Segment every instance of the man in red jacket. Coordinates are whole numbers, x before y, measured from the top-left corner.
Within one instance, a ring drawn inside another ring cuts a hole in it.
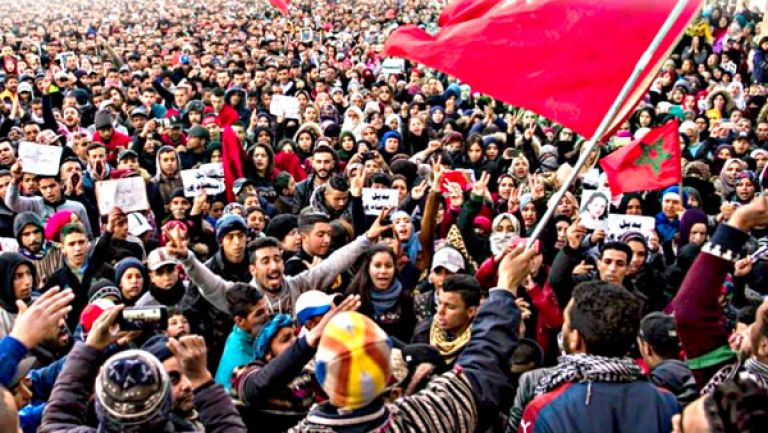
[[[108,153],[108,162],[115,164],[118,153],[129,148],[132,141],[130,137],[115,130],[113,126],[113,121],[112,114],[106,110],[101,110],[96,113],[94,120],[94,127],[97,131],[93,136],[93,141],[102,143],[106,146]]]

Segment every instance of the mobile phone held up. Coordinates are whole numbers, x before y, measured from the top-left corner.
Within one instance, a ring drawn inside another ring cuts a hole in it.
[[[120,330],[127,331],[139,331],[150,330],[159,331],[167,329],[168,319],[168,311],[166,306],[154,306],[152,307],[129,307],[122,310],[117,320]]]

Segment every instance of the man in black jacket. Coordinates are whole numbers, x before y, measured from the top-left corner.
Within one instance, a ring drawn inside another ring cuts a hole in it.
[[[52,287],[59,286],[62,290],[71,289],[75,295],[72,305],[73,309],[67,318],[67,326],[73,330],[78,326],[81,312],[88,302],[88,292],[92,284],[101,278],[105,278],[111,281],[114,280],[114,269],[96,256],[89,256],[88,252],[90,244],[85,227],[78,223],[70,223],[63,227],[60,234],[64,264],[51,275],[42,291],[46,291]]]
[[[150,352],[139,350],[127,350],[110,357],[100,369],[100,360],[107,346],[114,344],[125,344],[131,339],[121,333],[112,333],[110,329],[122,310],[121,306],[103,314],[94,324],[85,343],[78,343],[71,352],[57,380],[44,414],[40,431],[45,433],[62,431],[103,432],[201,431],[196,429],[190,430],[177,430],[170,419],[172,395],[172,381],[162,363]],[[206,347],[202,337],[191,335],[169,340],[168,347],[179,361],[180,373],[189,380],[194,405],[198,410],[201,423],[209,433],[246,433],[245,428],[231,401],[221,386],[214,383],[206,365]],[[99,422],[99,428],[86,427],[86,407],[95,384],[95,413]]]
[[[337,166],[338,157],[333,149],[326,145],[320,145],[313,150],[312,161],[313,174],[306,179],[297,184],[292,206],[292,213],[297,214],[303,209],[310,205],[310,200],[315,190],[320,187],[326,184]]]

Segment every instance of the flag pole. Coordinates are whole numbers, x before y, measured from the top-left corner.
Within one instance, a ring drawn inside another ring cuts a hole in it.
[[[631,90],[649,64],[653,54],[658,48],[683,11],[689,0],[678,0],[675,6],[645,52],[638,61],[631,75],[624,85],[619,94],[600,123],[591,140],[584,143],[586,149],[582,151],[573,169],[553,198],[554,198],[554,205],[548,206],[547,210],[528,239],[526,249],[530,248],[539,236],[550,219],[562,198],[575,180],[579,172],[605,132],[627,98]]]

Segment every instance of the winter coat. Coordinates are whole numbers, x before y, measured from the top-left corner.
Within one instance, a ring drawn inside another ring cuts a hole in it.
[[[11,332],[18,310],[16,303],[16,297],[13,286],[15,273],[19,266],[26,264],[31,270],[33,277],[33,289],[36,288],[37,277],[34,265],[24,257],[17,253],[5,252],[7,253],[0,253],[0,267],[3,271],[0,280],[0,337],[7,335]]]
[[[225,343],[224,350],[215,375],[215,381],[224,387],[228,392],[231,388],[231,382],[232,372],[238,367],[246,365],[253,360],[254,352],[253,346],[255,337],[237,326],[234,326]]]
[[[353,265],[359,256],[365,252],[373,243],[365,236],[361,236],[332,254],[318,266],[310,270],[295,276],[284,276],[283,285],[276,292],[262,289],[255,280],[251,280],[251,285],[264,294],[268,302],[268,308],[271,313],[282,313],[291,314],[296,300],[301,293],[312,289],[320,290],[331,285],[338,275]],[[180,261],[192,283],[198,287],[203,297],[220,311],[229,314],[229,310],[226,298],[226,292],[235,282],[226,280],[203,266],[190,251],[188,257]]]
[[[692,402],[700,396],[691,369],[682,361],[675,359],[670,359],[663,361],[654,367],[649,374],[650,379],[654,384],[671,392],[676,396],[681,406],[684,406]]]
[[[514,302],[514,293],[504,289],[492,289],[487,301],[480,308],[471,329],[472,337],[459,358],[455,369],[432,379],[424,390],[388,404],[378,400],[359,410],[341,412],[328,403],[315,406],[304,420],[289,431],[293,433],[316,432],[332,432],[349,433],[363,431],[375,431],[391,433],[412,432],[470,433],[477,431],[486,431],[497,419],[502,402],[511,400],[511,390],[507,376],[510,367],[509,361],[516,344],[516,331],[520,318],[520,313]]]
[[[680,407],[674,395],[644,380],[637,380],[626,383],[612,383],[600,382],[566,383],[549,392],[540,395],[528,404],[524,412],[518,432],[533,433],[605,432],[610,433],[666,433],[672,430],[671,417],[680,412]]]
[[[75,297],[71,304],[73,308],[67,317],[66,322],[70,330],[76,329],[80,319],[80,315],[82,311],[88,303],[88,292],[92,284],[102,278],[106,278],[110,281],[114,281],[114,270],[110,265],[93,263],[88,265],[83,275],[82,281],[78,279],[64,259],[64,262],[59,270],[52,274],[42,290],[44,292],[52,287],[59,286],[61,290],[71,289]]]
[[[85,227],[89,239],[93,238],[91,226],[86,209],[82,203],[75,201],[65,199],[57,203],[51,203],[47,202],[41,197],[22,197],[19,193],[19,188],[17,184],[11,182],[8,187],[5,198],[5,205],[10,209],[17,213],[24,212],[31,212],[37,214],[44,223],[55,213],[62,210],[69,210],[76,214]]]
[[[727,274],[732,271],[734,263],[739,257],[739,253],[749,238],[749,234],[725,224],[720,224],[709,242],[704,245],[688,271],[678,292],[665,311],[675,316],[677,332],[687,357],[687,363],[693,372],[698,386],[702,388],[718,370],[735,360],[735,355],[730,349],[728,343],[729,334],[725,325],[726,318],[718,300],[721,293],[721,286]]]
[[[44,415],[40,433],[90,433],[104,430],[86,425],[86,408],[98,374],[103,352],[78,342],[72,350],[56,383]],[[193,400],[201,421],[206,426],[207,433],[246,433],[246,429],[232,403],[222,387],[212,382],[193,390]],[[170,422],[163,431],[174,431]],[[139,431],[142,426],[132,426],[131,431]]]

